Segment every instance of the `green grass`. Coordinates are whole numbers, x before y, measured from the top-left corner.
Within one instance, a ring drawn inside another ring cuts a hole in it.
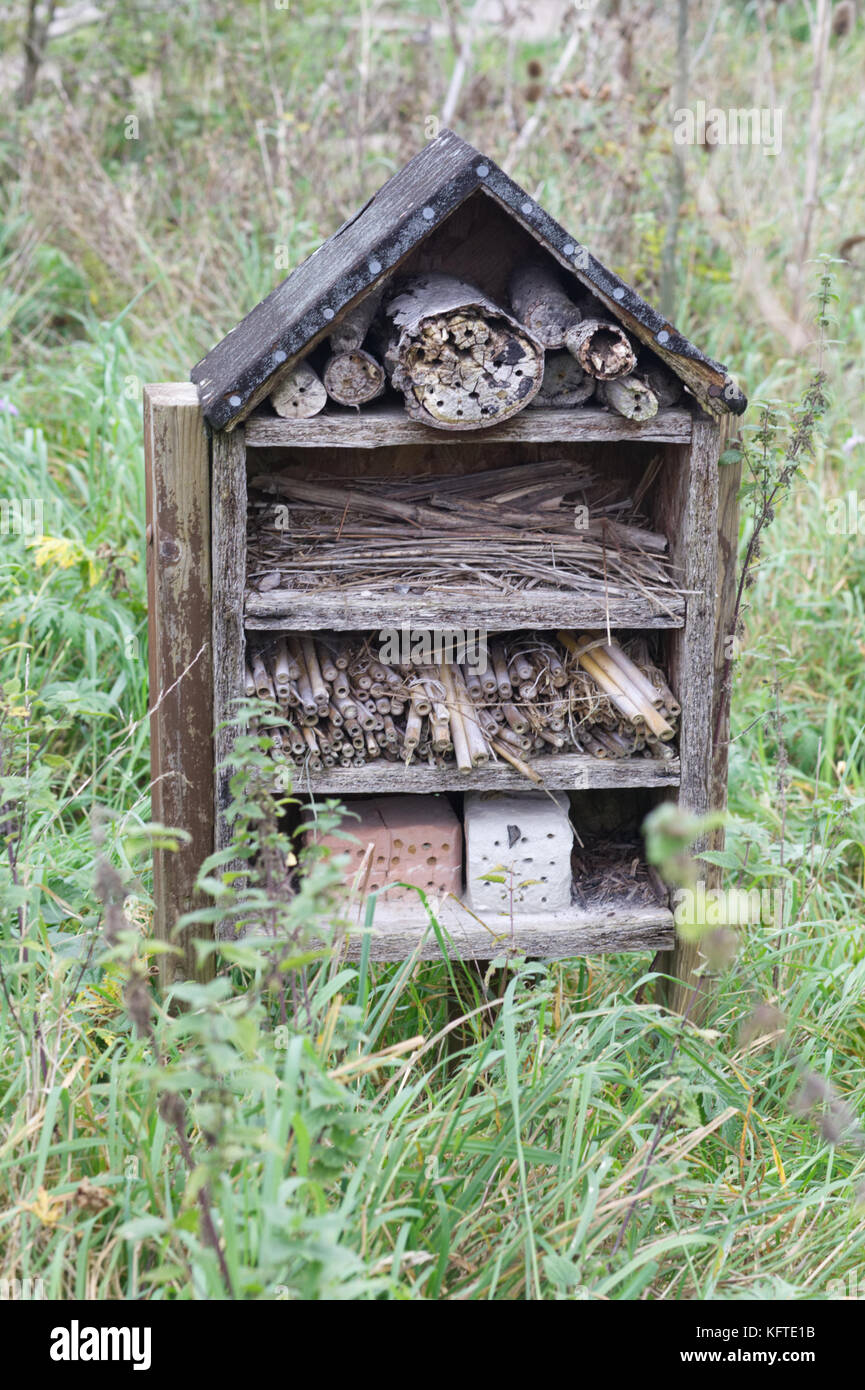
[[[826,1121],[865,1102],[863,694],[865,541],[827,528],[827,501],[865,486],[863,247],[835,267],[838,314],[826,363],[833,402],[819,445],[767,535],[736,670],[726,882],[786,889],[785,929],[754,928],[719,975],[707,1019],[683,1025],[654,1003],[647,956],[505,967],[482,979],[452,962],[347,968],[328,958],[300,965],[249,944],[225,955],[214,983],[186,989],[190,1009],[174,1016],[155,986],[156,947],[149,937],[149,806],[141,384],[179,377],[268,290],[419,147],[445,92],[454,56],[438,5],[401,7],[415,28],[386,28],[369,7],[342,20],[312,4],[280,9],[188,3],[112,9],[105,24],[58,39],[33,106],[10,114],[0,137],[0,180],[14,191],[0,218],[0,398],[2,494],[42,500],[45,538],[0,537],[2,820],[0,1046],[0,1262],[3,1278],[41,1278],[47,1297],[183,1298],[820,1299],[864,1267],[861,1131]],[[691,150],[679,246],[679,327],[738,374],[752,398],[797,399],[812,370],[809,307],[793,312],[813,60],[804,5],[723,6],[691,93],[725,108],[768,100],[784,109],[784,149],[777,161],[754,150]],[[550,98],[541,132],[508,171],[650,298],[657,295],[671,149],[666,111],[674,42],[672,19],[653,12],[624,82],[621,43],[603,6],[562,91]],[[862,25],[831,42],[817,208],[808,256],[833,255],[864,226],[857,112],[865,45]],[[501,161],[527,114],[527,58],[554,65],[561,39],[492,31],[481,35],[455,128]],[[295,953],[329,900],[328,869],[320,865],[290,927]],[[823,1127],[795,1101],[806,1074],[828,1083]],[[784,1010],[785,1035],[748,1024],[767,1003]],[[21,5],[0,23],[7,47],[20,42]],[[695,48],[715,6],[694,5]],[[139,116],[139,139],[123,138],[128,115]],[[115,937],[118,896],[128,915]],[[777,789],[782,749],[789,783]]]

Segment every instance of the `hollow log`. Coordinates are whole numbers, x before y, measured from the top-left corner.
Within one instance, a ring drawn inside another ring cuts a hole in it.
[[[636,365],[636,354],[628,336],[618,325],[612,322],[593,319],[586,319],[569,330],[566,339],[567,349],[577,360],[585,372],[599,380],[609,380],[631,373]]]
[[[564,347],[568,331],[580,322],[582,316],[578,308],[563,290],[556,275],[543,264],[535,263],[518,267],[511,276],[508,293],[514,315],[546,349]]]
[[[309,418],[319,413],[326,403],[327,395],[324,385],[314,370],[305,362],[301,361],[294,366],[289,373],[284,376],[270,395],[271,402],[277,414],[284,418]]]
[[[599,382],[597,386],[597,395],[600,400],[625,418],[637,420],[645,420],[653,417],[658,413],[659,405],[658,398],[645,381],[635,374]]]
[[[578,361],[567,351],[547,353],[541,387],[532,405],[550,408],[572,408],[586,403],[591,397],[595,389],[595,379],[584,372]]]
[[[540,390],[544,360],[543,346],[504,310],[490,301],[474,286],[445,274],[429,273],[412,278],[384,309],[391,326],[384,361],[393,386],[403,393],[408,415],[437,428],[451,430],[477,429],[510,417],[526,406]]]

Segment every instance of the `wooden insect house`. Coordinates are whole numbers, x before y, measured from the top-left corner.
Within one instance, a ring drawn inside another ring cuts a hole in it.
[[[206,854],[227,845],[232,710],[243,696],[282,716],[273,735],[273,764],[311,806],[336,796],[350,809],[343,950],[356,955],[365,929],[372,959],[431,958],[447,947],[461,958],[490,959],[508,951],[562,958],[611,951],[656,950],[666,971],[681,978],[694,962],[676,940],[670,902],[646,861],[639,826],[662,798],[698,814],[723,803],[726,765],[719,699],[736,538],[736,467],[718,468],[725,420],[747,404],[723,366],[706,357],[482,154],[446,131],[389,181],[192,369],[192,385],[150,385],[145,394],[154,819],[188,832],[180,851],[156,855],[156,930],[163,935],[192,903],[195,874]],[[358,908],[375,895],[371,928]]]

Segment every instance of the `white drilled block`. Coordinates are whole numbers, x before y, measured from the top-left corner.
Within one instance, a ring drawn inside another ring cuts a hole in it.
[[[524,792],[492,795],[471,791],[464,796],[464,820],[467,902],[475,910],[509,911],[509,880],[513,883],[513,913],[550,912],[569,908],[571,901],[571,857],[573,833],[568,817],[569,803],[566,793]],[[483,882],[483,875],[496,872],[501,865],[504,869],[505,883]],[[536,880],[524,887],[519,886],[527,880]]]

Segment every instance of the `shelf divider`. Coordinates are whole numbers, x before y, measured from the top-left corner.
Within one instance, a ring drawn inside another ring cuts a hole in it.
[[[273,414],[256,413],[246,420],[246,443],[248,448],[274,447],[375,449],[391,445],[435,443],[444,446],[464,444],[515,442],[552,443],[638,441],[685,444],[691,441],[693,418],[688,409],[678,408],[658,412],[652,419],[637,422],[598,408],[559,410],[530,407],[501,423],[481,429],[450,431],[439,430],[410,419],[400,405],[386,404],[357,413],[332,407],[309,419],[285,419]]]

